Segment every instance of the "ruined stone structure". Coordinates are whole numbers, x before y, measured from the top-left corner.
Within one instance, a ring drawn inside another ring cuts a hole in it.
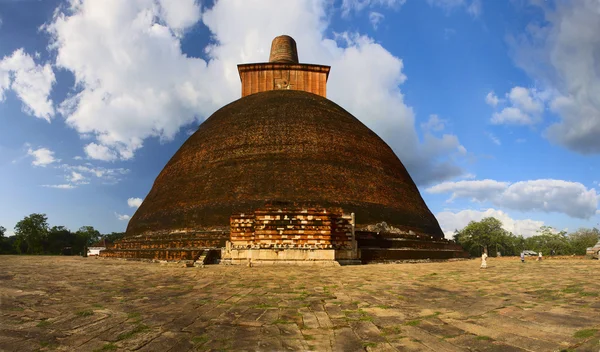
[[[342,209],[308,208],[284,208],[271,206],[246,214],[236,214],[231,217],[230,224],[230,241],[222,252],[222,262],[236,264],[246,263],[248,259],[255,263],[277,263],[310,264],[326,262],[332,263],[339,262],[346,264],[359,264],[357,246],[354,234],[354,214],[343,214]]]
[[[167,260],[195,260],[211,249],[219,253],[221,248],[240,250],[244,244],[254,250],[264,244],[283,245],[277,249],[278,253],[291,245],[296,250],[307,244],[306,250],[333,250],[329,258],[349,260],[360,258],[363,262],[423,259],[447,259],[467,256],[460,247],[445,240],[436,219],[427,207],[406,169],[390,147],[372,131],[344,109],[326,98],[326,83],[329,71],[327,66],[299,64],[295,41],[286,35],[273,40],[270,62],[238,65],[242,87],[242,98],[227,105],[210,116],[174,155],[157,177],[151,190],[128,224],[125,239],[102,252],[101,256]],[[327,233],[317,238],[299,232],[298,225],[310,219],[301,217],[304,211],[313,215],[312,225]],[[338,232],[337,221],[346,221],[348,214],[355,214],[355,238],[349,240]],[[265,233],[280,223],[258,224],[257,221],[293,221],[279,234]],[[271,219],[263,218],[273,205],[289,218]],[[324,210],[333,214],[318,226],[315,221],[316,212]],[[240,251],[234,259],[230,251],[229,262],[241,261],[243,255]],[[250,224],[253,230],[241,231],[242,224]],[[356,241],[355,248],[343,249],[351,241]],[[309,257],[309,252],[303,252],[298,258]],[[342,250],[355,253],[346,255]],[[383,229],[378,224],[388,224]],[[287,254],[277,255],[283,259]]]

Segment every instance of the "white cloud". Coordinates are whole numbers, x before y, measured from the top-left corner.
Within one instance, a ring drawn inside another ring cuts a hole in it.
[[[507,100],[510,102],[511,106],[506,107],[498,113],[494,113],[491,119],[492,124],[506,124],[531,125],[541,121],[541,115],[544,109],[544,104],[542,98],[546,98],[545,93],[540,93],[533,89],[529,89],[517,86],[512,88],[510,92],[506,94]],[[498,98],[494,96],[490,97],[490,101],[488,101],[489,93],[485,100],[489,103],[498,102]]]
[[[464,210],[456,212],[445,211],[440,212],[435,215],[447,239],[452,239],[454,235],[454,231],[463,229],[471,221],[480,221],[484,218],[489,217],[494,217],[502,222],[502,227],[506,230],[516,235],[522,235],[528,237],[535,235],[537,230],[544,225],[544,221],[539,221],[528,219],[520,220],[516,220],[512,218],[506,213],[500,210],[490,208],[484,211],[472,210]]]
[[[128,198],[127,202],[128,206],[133,208],[137,208],[142,204],[143,200],[144,199],[138,198]]]
[[[37,65],[29,54],[25,53],[23,49],[18,49],[13,52],[11,56],[7,56],[0,60],[0,101],[4,100],[6,90],[12,89],[23,103],[23,110],[27,113],[36,117],[41,118],[49,122],[55,113],[52,100],[50,98],[50,92],[55,81],[55,76],[50,64],[41,65]]]
[[[381,13],[372,11],[372,12],[369,13],[369,20],[374,29],[377,30],[377,29],[379,25],[383,20],[385,16],[382,14]]]
[[[497,206],[523,211],[538,211],[563,213],[572,217],[586,219],[591,217],[597,210],[600,197],[594,188],[588,189],[581,183],[549,179],[541,179],[512,183],[489,180],[472,181],[445,182],[426,189],[428,193],[438,194],[445,193],[452,193],[450,200],[458,198],[469,198],[480,202],[489,201]]]
[[[486,132],[486,134],[494,144],[499,145],[501,145],[501,143],[500,139],[493,134],[492,133]]]
[[[41,186],[49,188],[64,189],[72,189],[77,187],[71,184],[55,184],[53,185],[43,185]]]
[[[467,8],[467,12],[472,16],[476,18],[480,16],[482,12],[482,5],[481,0],[473,0]]]
[[[553,7],[543,2],[535,3],[544,15],[543,21],[533,22],[527,26],[526,33],[509,41],[513,48],[516,63],[522,68],[535,80],[556,92],[550,104],[551,110],[560,116],[561,120],[546,129],[546,136],[552,141],[574,151],[585,154],[600,153],[600,79],[600,70],[598,64],[598,54],[600,50],[600,13],[597,0],[578,0],[576,1],[557,1]]]
[[[117,154],[107,146],[94,143],[90,143],[84,147],[84,151],[89,158],[98,160],[107,161],[112,161],[117,159]],[[128,158],[123,156],[124,159],[130,159]]]
[[[28,148],[27,154],[33,157],[32,165],[36,166],[40,166],[44,167],[53,163],[61,160],[59,159],[55,159],[54,152],[46,148],[39,148],[35,150]]]
[[[421,128],[424,130],[439,131],[443,130],[445,127],[445,120],[440,119],[437,114],[431,114],[427,122],[421,124]]]
[[[168,141],[184,126],[205,118],[218,108],[239,97],[240,85],[236,65],[240,63],[267,61],[272,38],[283,33],[293,36],[297,42],[301,61],[326,64],[333,67],[328,86],[329,98],[341,105],[386,140],[399,156],[415,180],[421,184],[452,178],[463,172],[452,157],[466,151],[453,134],[438,138],[427,135],[421,142],[416,132],[413,109],[406,105],[399,87],[407,78],[403,73],[403,62],[370,38],[356,33],[341,33],[333,39],[327,36],[331,31],[328,20],[334,8],[325,0],[303,0],[246,2],[222,0],[202,14],[202,21],[209,28],[214,42],[205,49],[207,60],[185,56],[181,50],[180,33],[198,21],[198,6],[188,2],[171,2],[169,6],[182,6],[182,10],[170,7],[166,10],[153,0],[123,1],[83,1],[72,1],[72,8],[59,10],[53,21],[45,27],[53,39],[53,47],[56,51],[56,65],[73,73],[79,90],[59,106],[69,125],[81,134],[95,138],[84,148],[88,157],[103,160],[130,159],[146,138],[155,137]],[[399,6],[404,1],[381,0],[364,2],[346,1],[347,8],[357,11],[360,4],[367,6]],[[167,18],[169,12],[180,14],[186,12],[195,15]]]
[[[126,221],[130,219],[131,218],[130,215],[124,214],[119,214],[115,212],[115,216],[116,216],[118,220],[122,221]]]
[[[90,163],[88,163],[81,165],[76,165],[62,164],[58,167],[72,173],[67,175],[67,179],[72,176],[74,172],[83,176],[86,180],[91,177],[94,177],[104,182],[104,183],[113,184],[119,182],[122,176],[128,174],[130,169],[120,168],[107,168],[95,166]]]
[[[358,13],[365,9],[379,6],[380,7],[391,8],[396,9],[403,5],[407,0],[342,0],[341,10],[342,12],[342,16],[344,17],[348,16],[352,11]]]
[[[434,194],[452,193],[450,200],[453,200],[457,198],[470,198],[479,201],[486,201],[496,197],[499,192],[503,191],[508,187],[509,183],[505,182],[501,182],[489,179],[483,180],[471,180],[469,181],[465,180],[453,182],[449,181],[441,183],[426,189],[426,192]]]
[[[494,107],[498,105],[499,101],[499,98],[495,95],[496,94],[492,91],[487,94],[485,99],[486,103]]]
[[[71,175],[67,176],[67,180],[72,183],[79,184],[85,182],[86,178],[80,173],[73,171],[72,170]]]
[[[482,5],[480,0],[474,0],[470,1],[464,0],[427,0],[429,5],[439,7],[446,11],[448,15],[453,11],[459,8],[464,8],[472,17],[477,18],[482,12]]]

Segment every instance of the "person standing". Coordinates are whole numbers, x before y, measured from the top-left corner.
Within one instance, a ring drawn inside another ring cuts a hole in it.
[[[539,252],[538,255],[538,259],[536,260],[541,261],[542,261],[542,252]]]
[[[525,261],[525,259],[524,252],[521,252],[520,257],[522,263],[526,262]]]
[[[486,269],[487,268],[487,264],[486,260],[488,256],[487,257],[487,253],[484,252],[482,255],[481,260],[482,260],[480,268],[482,269]]]

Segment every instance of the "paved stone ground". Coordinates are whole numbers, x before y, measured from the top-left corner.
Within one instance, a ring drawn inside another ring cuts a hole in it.
[[[442,263],[375,265],[344,267],[264,267],[212,266],[193,268],[106,259],[62,257],[0,256],[0,351],[103,351],[120,350],[155,351],[259,351],[331,351],[551,351],[570,350],[599,352],[600,348],[600,262],[591,260],[549,260],[521,264],[517,258],[489,259],[489,269],[480,271],[478,260]]]

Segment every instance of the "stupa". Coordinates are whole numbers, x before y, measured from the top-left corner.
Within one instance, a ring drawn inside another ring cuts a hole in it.
[[[467,256],[460,246],[445,239],[437,221],[426,205],[405,167],[389,146],[371,130],[344,109],[326,97],[329,66],[299,63],[295,40],[288,36],[279,36],[273,40],[269,62],[238,65],[242,97],[220,109],[202,123],[174,155],[157,177],[149,193],[128,224],[125,238],[102,252],[100,256],[136,259],[233,263],[333,263],[379,262],[428,259],[433,260],[463,258]]]

